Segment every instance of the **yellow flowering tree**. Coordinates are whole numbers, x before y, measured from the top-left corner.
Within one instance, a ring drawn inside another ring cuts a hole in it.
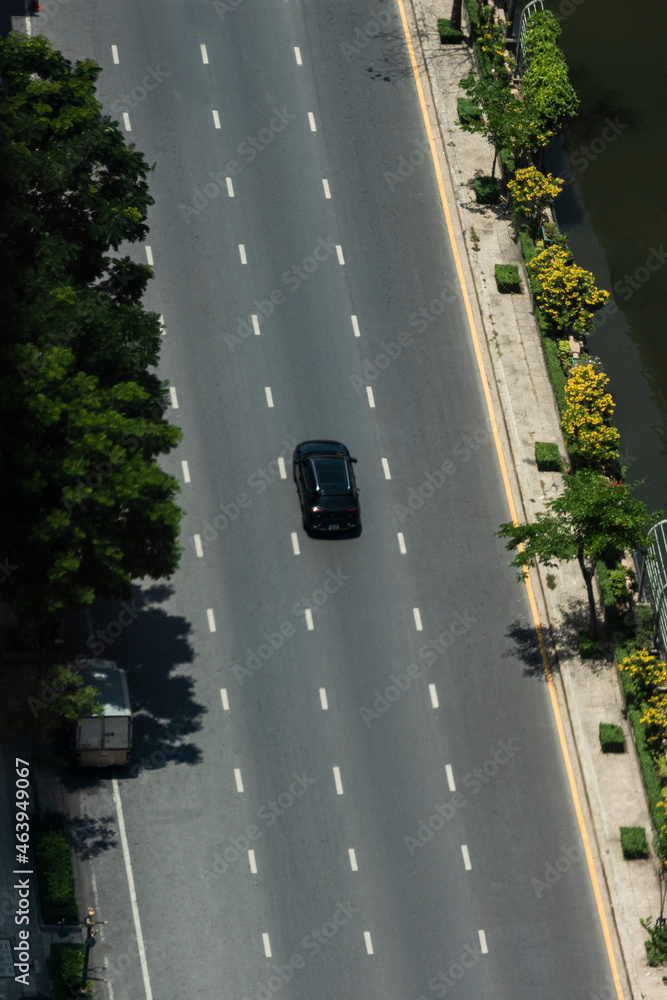
[[[611,424],[615,405],[611,395],[606,390],[610,379],[602,372],[596,372],[592,365],[581,365],[574,368],[565,385],[566,406],[561,423],[567,446],[578,453],[589,467],[606,468],[619,457],[619,432]]]
[[[654,696],[658,687],[667,686],[667,664],[659,659],[646,648],[642,648],[632,653],[624,658],[619,665],[619,670],[631,678],[639,699],[646,702]]]
[[[594,312],[604,306],[609,297],[609,293],[596,287],[593,274],[575,264],[570,253],[559,246],[550,246],[538,254],[526,265],[534,282],[534,295],[539,308],[548,320],[559,330],[566,331],[570,330],[576,335],[584,335],[591,329]]]
[[[560,178],[555,178],[550,174],[546,175],[533,166],[517,169],[513,179],[509,180],[507,184],[515,209],[522,216],[535,228],[539,226],[545,208],[552,203],[561,191],[564,181]]]

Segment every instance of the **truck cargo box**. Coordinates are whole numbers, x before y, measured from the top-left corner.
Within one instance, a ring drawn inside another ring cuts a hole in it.
[[[76,733],[76,751],[78,763],[85,766],[105,766],[117,764],[125,764],[129,761],[132,741],[132,717],[129,694],[125,672],[112,661],[100,660],[90,660],[82,675],[86,685],[94,686],[98,692],[103,714],[83,717],[78,721]]]

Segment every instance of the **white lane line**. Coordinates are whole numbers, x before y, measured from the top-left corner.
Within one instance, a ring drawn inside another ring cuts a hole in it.
[[[429,683],[429,691],[432,707],[435,709],[439,707],[439,701],[435,683]]]
[[[189,466],[187,460],[182,460],[181,464],[182,466],[182,471],[183,479],[184,483],[191,483],[191,478],[189,470]]]
[[[452,766],[448,763],[445,768],[449,791],[453,793],[456,789]]]
[[[272,954],[269,937],[269,933],[263,933],[262,936],[265,955],[266,957],[271,958]]]
[[[273,408],[274,404],[272,395],[272,391],[270,387],[265,387],[265,391],[267,403],[268,408]]]
[[[248,856],[251,874],[257,874],[257,867],[256,862],[255,853],[254,849],[248,849]]]
[[[194,545],[197,557],[199,558],[203,558],[204,553],[200,534],[194,534]]]
[[[230,709],[229,702],[228,693],[226,688],[221,688],[220,690],[222,706],[224,711],[229,711]]]
[[[300,549],[299,545],[297,532],[291,532],[291,540],[293,549],[293,553],[295,556],[300,554]]]
[[[351,319],[354,335],[356,337],[361,337],[358,321],[357,315],[351,315]]]
[[[259,322],[257,314],[251,314],[251,318],[254,334],[258,336],[261,335],[260,332]]]
[[[308,116],[311,131],[315,132],[317,131],[315,122],[314,115],[311,111],[310,113],[309,111]]]
[[[221,127],[220,123],[219,114],[217,110],[213,109],[212,112],[214,122],[214,126],[216,129],[220,129]]]
[[[163,314],[160,314],[159,319],[160,331],[162,336],[166,335],[166,327]]]
[[[128,133],[132,131],[130,120],[129,113],[123,111],[123,121],[125,129]]]
[[[348,849],[350,865],[352,871],[358,871],[358,866],[356,857],[356,853],[354,848]]]
[[[322,710],[328,710],[328,703],[327,696],[325,688],[320,688],[319,691],[321,706]]]
[[[415,625],[417,631],[422,631],[423,628],[421,618],[420,612],[418,608],[413,608],[413,613]]]
[[[119,64],[119,60],[118,51],[117,45],[113,44],[111,48],[113,63],[117,65]]]
[[[206,45],[204,44],[200,44],[200,48],[203,64],[208,64],[209,62]]]
[[[308,631],[314,629],[312,611],[309,607],[305,611],[305,618]]]
[[[333,766],[333,771],[335,783],[337,794],[342,795],[343,793],[343,788],[340,773],[340,768],[337,766]]]
[[[345,263],[343,254],[342,245],[336,245],[336,250],[338,261],[341,266]]]
[[[154,261],[153,260],[153,256],[151,247],[147,245],[145,249],[148,266],[153,266]]]
[[[484,930],[478,930],[480,945],[481,951],[484,955],[488,953],[488,948],[485,934]]]
[[[373,949],[371,935],[369,931],[365,931],[364,936],[366,947],[367,953],[370,955],[374,954]]]
[[[245,247],[243,244],[239,244],[239,250],[241,262],[243,265],[247,264],[247,259]]]
[[[169,388],[171,404],[172,408],[178,409],[179,407],[176,390],[175,387],[171,386]]]
[[[467,845],[461,845],[462,854],[465,868],[467,870],[471,870],[471,862],[469,852]]]
[[[384,457],[381,458],[384,473],[387,480],[391,480],[391,475],[389,467],[388,460]]]
[[[370,408],[375,408],[375,403],[374,398],[373,391],[371,386],[367,386],[366,388],[369,405]]]
[[[238,793],[243,793],[244,789],[242,780],[241,771],[239,768],[235,768],[234,771],[235,782]]]
[[[297,65],[302,65],[302,59],[299,47],[294,47],[294,51]]]
[[[327,179],[322,180],[324,190],[325,198],[330,200],[331,195],[329,183]]]
[[[216,632],[216,626],[213,609],[208,608],[206,613],[210,632]]]
[[[116,808],[118,827],[122,848],[123,856],[128,884],[131,906],[143,980],[146,1000],[152,1000],[152,990],[148,970],[143,936],[137,902],[137,897],[127,838],[122,805],[117,779],[113,777],[112,783],[114,802]]]
[[[229,197],[235,197],[234,193],[233,182],[231,177],[226,177],[226,184]]]
[[[281,479],[286,479],[287,476],[284,457],[282,455],[278,457],[278,464],[280,476]]]
[[[399,532],[397,534],[400,553],[405,555],[407,551],[406,547],[403,533]]]

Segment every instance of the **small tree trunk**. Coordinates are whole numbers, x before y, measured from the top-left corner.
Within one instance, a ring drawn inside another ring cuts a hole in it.
[[[593,584],[593,571],[587,567],[584,556],[580,553],[578,556],[578,560],[586,586],[589,605],[589,635],[592,640],[597,640],[597,619],[595,599]]]
[[[492,167],[492,172],[491,177],[495,179],[495,171],[498,153],[498,148],[494,142],[494,157]]]
[[[450,21],[451,28],[460,31],[461,29],[462,7],[462,0],[453,0],[453,4]]]

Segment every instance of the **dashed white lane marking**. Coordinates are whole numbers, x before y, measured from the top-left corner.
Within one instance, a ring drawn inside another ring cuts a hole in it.
[[[342,795],[343,793],[343,788],[340,773],[340,769],[338,766],[334,766],[333,769],[334,778],[337,794]]]
[[[238,793],[243,793],[244,790],[241,772],[240,768],[235,768],[234,771],[235,782]]]
[[[247,264],[247,259],[245,247],[243,244],[239,244],[239,250],[241,262],[243,265]]]
[[[119,791],[118,780],[114,777],[112,781],[113,795],[116,811],[118,827],[121,843],[128,885],[136,938],[139,955],[146,1000],[152,1000],[152,990],[149,976],[142,930],[138,908],[136,891],[125,827],[122,803]]]
[[[222,706],[224,711],[229,711],[230,709],[229,702],[228,693],[226,688],[221,688],[220,691]]]
[[[350,848],[348,851],[351,869],[353,871],[358,871],[358,866],[356,857],[356,853],[354,848]]]
[[[159,319],[160,331],[162,336],[166,335],[166,327],[163,314],[160,314]]]
[[[153,266],[154,261],[153,260],[153,256],[151,247],[147,245],[145,249],[148,266]]]
[[[364,936],[366,947],[367,953],[370,955],[374,954],[372,942],[371,935],[370,931],[365,931]]]
[[[381,460],[382,464],[384,473],[386,479],[389,480],[391,479],[391,475],[389,467],[388,460],[383,456]]]
[[[423,628],[421,618],[420,612],[418,608],[413,608],[413,613],[415,625],[417,631],[422,631]]]
[[[125,129],[128,133],[132,131],[130,120],[129,113],[123,111],[123,120]]]
[[[251,874],[257,874],[257,867],[256,862],[255,853],[254,849],[248,849],[248,856]]]
[[[399,532],[397,534],[400,553],[405,555],[407,551],[403,533]]]
[[[336,245],[336,250],[338,261],[341,266],[345,263],[343,254],[342,245]]]
[[[469,852],[467,845],[461,845],[462,854],[465,868],[467,870],[471,870],[471,862]]]
[[[231,177],[226,177],[226,184],[229,197],[235,197],[234,193],[233,182]]]
[[[274,406],[272,394],[272,391],[270,387],[265,387],[265,391],[267,403],[268,408],[273,408]]]
[[[271,958],[272,954],[269,937],[268,933],[263,933],[262,936],[265,955],[267,958]]]
[[[315,122],[314,113],[310,112],[309,111],[308,116],[311,131],[316,132],[317,130]]]
[[[324,190],[325,198],[330,200],[331,195],[329,183],[327,179],[322,180]]]
[[[309,607],[305,611],[305,619],[308,630],[314,630],[312,611]]]
[[[351,315],[351,319],[354,335],[356,337],[361,337],[358,321],[357,315]]]
[[[484,930],[478,930],[480,945],[481,951],[484,955],[488,953],[488,948],[485,934]]]
[[[448,763],[445,768],[449,791],[453,793],[456,789],[452,766]]]
[[[206,45],[204,44],[200,44],[200,48],[202,59],[203,64],[208,64],[209,62]]]
[[[294,555],[300,555],[300,549],[299,545],[297,532],[291,532],[291,539],[293,550]]]
[[[255,335],[260,336],[260,329],[259,322],[257,314],[251,314],[251,320],[254,332]]]
[[[182,471],[183,479],[184,483],[190,483],[191,479],[189,470],[189,466],[187,460],[182,460],[181,464],[182,466]]]
[[[375,408],[375,404],[373,392],[371,385],[366,387],[367,396],[370,408]]]
[[[434,709],[439,707],[439,701],[435,683],[429,683],[429,692],[432,706]]]
[[[113,44],[115,45],[111,45],[111,48],[113,63],[117,65],[119,64],[119,60],[118,51],[117,45]]]
[[[220,129],[221,125],[220,126],[220,121],[219,114],[217,110],[213,109],[212,112],[214,122],[214,126],[216,129]]]
[[[176,390],[175,387],[171,386],[169,388],[171,404],[172,408],[178,409],[179,407]]]
[[[302,59],[299,47],[294,47],[294,51],[297,65],[302,65]]]
[[[278,457],[278,463],[280,478],[286,480],[287,476],[284,457],[282,455]]]
[[[206,614],[207,612],[207,618],[210,632],[216,632],[216,626],[213,609],[208,608]]]
[[[199,558],[203,558],[204,553],[200,534],[194,534],[194,545],[197,557]]]
[[[328,710],[328,703],[327,696],[325,688],[320,688],[319,691],[321,706],[322,710]]]

